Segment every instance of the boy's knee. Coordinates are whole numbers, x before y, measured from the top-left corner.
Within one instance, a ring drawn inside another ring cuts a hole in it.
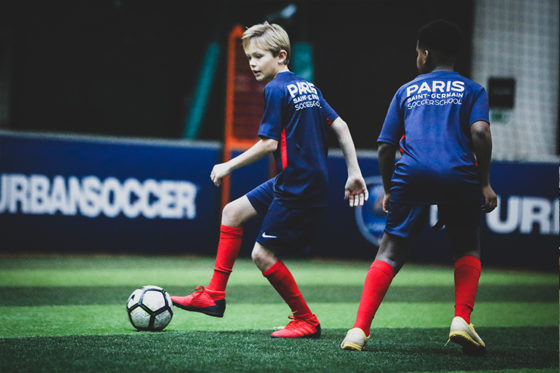
[[[395,273],[398,273],[404,264],[405,263],[405,259],[404,257],[392,255],[388,253],[382,253],[384,254],[377,255],[375,259],[375,260],[379,260],[383,261],[388,264],[392,267]]]
[[[257,244],[254,248],[251,253],[251,258],[260,270],[264,272],[273,265],[278,260],[273,253],[263,248]]]
[[[252,250],[251,254],[251,258],[255,263],[262,262],[268,259],[269,256],[267,252],[258,247],[256,247]]]
[[[222,216],[221,221],[222,225],[225,225],[235,227],[239,227],[243,225],[246,221],[256,216],[257,216],[257,212],[245,195],[244,197],[238,199],[228,203],[222,210]]]
[[[450,240],[450,245],[455,259],[465,256],[473,256],[478,258],[480,257],[479,250],[479,237],[478,230],[466,230],[448,229],[448,236]]]
[[[458,250],[456,249],[453,253],[454,260],[457,260],[462,257],[469,256],[471,256],[480,259],[480,254],[478,250],[468,250],[470,249]]]
[[[229,226],[238,226],[243,223],[242,219],[242,215],[239,207],[234,202],[230,202],[223,208],[222,213],[222,224]]]
[[[262,254],[255,248],[254,248],[251,253],[251,257],[252,261],[256,263],[257,262],[262,259]]]
[[[392,266],[396,273],[398,272],[405,262],[408,254],[408,246],[409,244],[407,239],[401,238],[393,235],[385,234],[383,238],[379,249],[375,259],[384,261]]]

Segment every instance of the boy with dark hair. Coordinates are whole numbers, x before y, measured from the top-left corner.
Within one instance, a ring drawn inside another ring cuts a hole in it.
[[[455,315],[451,324],[449,340],[462,346],[465,353],[484,353],[485,345],[470,322],[481,269],[478,230],[481,210],[488,213],[496,207],[497,197],[490,184],[489,175],[492,145],[487,95],[483,87],[453,71],[454,62],[459,49],[461,38],[458,28],[449,22],[439,20],[426,25],[419,30],[417,42],[417,68],[420,74],[415,79],[399,88],[392,100],[378,140],[378,161],[385,191],[382,208],[388,213],[386,226],[377,255],[367,274],[354,328],[350,329],[341,344],[341,349],[362,350],[369,337],[372,320],[392,280],[404,263],[410,243],[416,237],[426,220],[430,204],[437,204],[439,213],[438,227],[445,227],[455,259]],[[395,152],[400,145],[402,156],[395,164]]]
[[[361,206],[368,197],[367,189],[358,164],[353,142],[347,125],[328,104],[316,86],[290,72],[287,65],[290,57],[290,43],[287,33],[278,25],[265,22],[251,27],[244,32],[242,42],[250,67],[258,81],[270,80],[265,89],[265,108],[258,135],[261,139],[248,150],[227,162],[215,165],[211,173],[211,179],[218,186],[223,178],[238,168],[256,161],[270,153],[274,153],[279,173],[276,177],[258,186],[244,196],[227,204],[223,209],[219,244],[213,276],[207,287],[199,286],[193,294],[184,297],[172,296],[173,304],[180,308],[204,313],[211,316],[222,317],[225,310],[225,291],[228,279],[240,249],[244,222],[258,215],[263,216],[263,222],[252,253],[253,261],[292,310],[291,320],[285,328],[272,333],[271,337],[294,338],[318,338],[321,333],[319,321],[309,308],[288,268],[275,254],[306,247],[312,242],[326,204],[328,195],[327,166],[327,127],[332,128],[344,153],[348,172],[348,177],[345,187],[345,196],[351,206]]]

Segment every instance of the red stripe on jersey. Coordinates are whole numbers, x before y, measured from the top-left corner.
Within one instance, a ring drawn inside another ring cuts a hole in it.
[[[400,138],[399,143],[401,143],[406,137],[406,135],[404,135]],[[402,146],[400,146],[400,151],[401,155],[404,154],[404,148],[403,150]]]
[[[330,126],[332,125],[333,121],[331,118],[327,117],[326,120],[327,120],[327,124]]]
[[[281,152],[282,169],[286,168],[288,164],[287,153],[286,136],[285,129],[283,129],[281,136],[280,150]]]

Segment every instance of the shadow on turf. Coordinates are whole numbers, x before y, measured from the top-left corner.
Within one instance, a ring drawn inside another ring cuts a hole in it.
[[[134,289],[128,286],[112,286],[72,287],[63,286],[59,287],[0,287],[0,306],[78,305],[103,304],[123,304]],[[477,296],[477,301],[538,302],[558,302],[558,290],[554,282],[549,285],[488,285],[480,286]],[[420,302],[440,301],[451,302],[454,296],[453,285],[447,286],[395,286],[390,288],[385,298],[386,302]],[[361,298],[362,285],[330,285],[326,286],[314,285],[306,285],[301,287],[306,295],[307,302],[355,302]],[[228,289],[228,302],[248,302],[258,304],[277,302],[281,303],[281,299],[269,285],[230,285]],[[165,287],[170,294],[183,294],[188,287],[173,287]]]
[[[454,370],[477,370],[482,371],[527,369],[558,368],[558,328],[526,328],[480,328],[479,333],[487,341],[488,351],[484,357],[474,358],[463,355],[457,346],[443,347],[449,331],[445,328],[381,328],[373,330],[372,338],[363,352],[341,350],[339,345],[347,330],[341,329],[325,329],[322,338],[301,340],[269,338],[271,330],[205,331],[173,331],[154,333],[139,332],[121,335],[17,338],[0,339],[0,371],[69,371],[92,372],[121,371],[197,371],[230,372],[234,371],[337,372],[360,371],[405,372]]]
[[[487,344],[487,352],[483,355],[470,355],[464,354],[461,347],[451,343],[445,346],[448,334],[448,329],[431,328],[424,329],[392,328],[372,329],[371,339],[362,352],[348,351],[343,351],[350,354],[363,354],[377,360],[387,358],[394,359],[404,365],[402,369],[407,371],[426,370],[431,370],[435,368],[429,361],[448,362],[448,365],[436,365],[451,367],[455,370],[494,369],[553,368],[558,368],[558,328],[552,327],[511,327],[509,328],[480,328],[480,334]],[[342,339],[344,334],[334,335],[332,331],[327,331],[323,336],[338,345]],[[414,362],[419,365],[416,369],[404,362]]]

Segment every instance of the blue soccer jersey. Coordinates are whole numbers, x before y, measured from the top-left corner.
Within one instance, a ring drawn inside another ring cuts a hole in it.
[[[278,148],[274,154],[279,173],[276,177],[274,188],[275,197],[284,202],[299,206],[323,206],[327,205],[328,191],[327,158],[328,147],[327,142],[327,128],[338,116],[324,99],[319,89],[310,83],[290,72],[280,72],[265,88],[265,107],[258,135],[263,138],[270,138],[278,141]]]
[[[377,141],[394,145],[400,145],[402,156],[396,163],[391,183],[391,197],[394,201],[404,203],[440,203],[480,199],[480,186],[470,133],[470,126],[477,121],[489,121],[488,97],[483,87],[455,72],[445,71],[437,71],[420,75],[415,79],[399,88],[392,100],[379,137]]]

